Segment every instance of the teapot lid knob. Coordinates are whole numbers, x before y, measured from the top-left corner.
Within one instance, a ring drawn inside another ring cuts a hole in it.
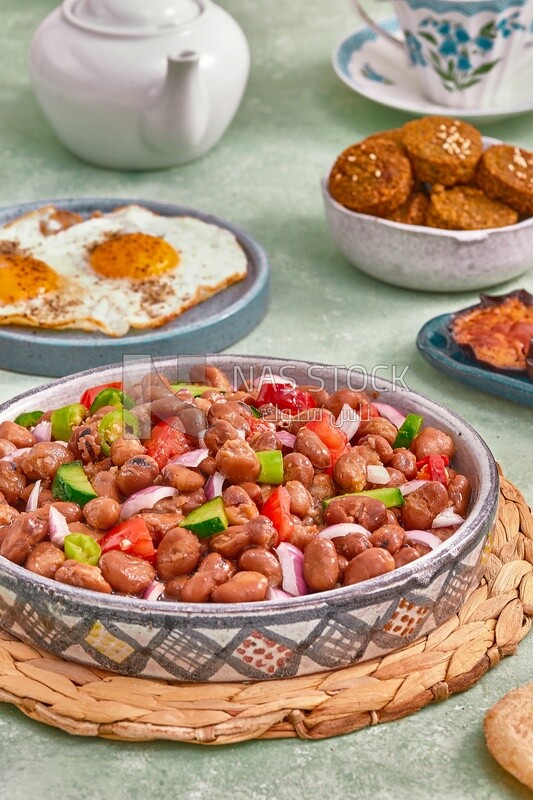
[[[194,21],[205,12],[209,0],[138,0],[64,0],[62,10],[67,19],[77,25],[91,30],[119,34],[145,34],[158,31],[162,32]]]

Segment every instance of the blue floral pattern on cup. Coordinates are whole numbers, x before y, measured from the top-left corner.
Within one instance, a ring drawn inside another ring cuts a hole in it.
[[[394,85],[394,81],[378,72],[367,62],[365,62],[362,67],[360,71],[363,77],[378,83],[385,85]]]
[[[485,56],[491,52],[498,37],[507,39],[516,31],[522,31],[526,29],[519,20],[520,12],[515,12],[497,22],[493,20],[482,26],[474,35],[468,32],[460,22],[428,16],[421,20],[416,34],[408,30],[403,31],[411,63],[416,66],[429,66],[440,77],[442,84],[448,92],[463,91],[481,82],[484,76],[490,72],[501,59],[485,60]]]

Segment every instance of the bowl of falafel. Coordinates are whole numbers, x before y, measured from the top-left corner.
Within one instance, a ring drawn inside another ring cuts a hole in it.
[[[403,127],[375,134],[345,149],[337,158],[322,185],[326,219],[333,240],[345,257],[361,271],[387,283],[414,290],[455,292],[482,289],[519,276],[533,266],[533,154],[519,147],[486,137],[469,123],[445,117],[432,116],[409,121]]]

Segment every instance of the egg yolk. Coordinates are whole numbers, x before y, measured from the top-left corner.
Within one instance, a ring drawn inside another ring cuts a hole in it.
[[[95,272],[107,278],[125,278],[140,280],[159,276],[173,270],[178,264],[180,260],[180,255],[171,245],[161,238],[142,233],[128,233],[111,238],[95,247],[92,251],[90,257],[90,263]]]
[[[59,276],[43,262],[32,257],[19,254],[0,254],[0,303],[7,305],[15,303],[21,300],[27,300],[58,289],[60,285]]]

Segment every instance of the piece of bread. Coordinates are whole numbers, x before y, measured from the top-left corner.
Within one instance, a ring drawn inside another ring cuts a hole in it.
[[[508,693],[494,706],[486,713],[484,724],[484,730],[488,748],[492,755],[505,770],[509,772],[521,782],[533,790],[533,683],[529,683]]]

